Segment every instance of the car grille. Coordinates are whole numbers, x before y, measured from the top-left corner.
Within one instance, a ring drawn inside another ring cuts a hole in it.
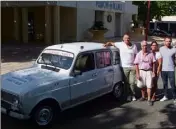
[[[11,108],[11,104],[8,103],[2,100],[1,101],[1,107],[2,107],[6,109],[10,109]]]
[[[4,101],[11,102],[11,104],[16,96],[14,95],[1,90],[1,100],[6,100]]]

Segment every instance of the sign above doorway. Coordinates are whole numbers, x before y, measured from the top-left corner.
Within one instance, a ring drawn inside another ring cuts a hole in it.
[[[122,2],[112,1],[96,1],[96,6],[97,8],[111,11],[116,11],[114,12],[121,11],[119,12],[123,11],[123,3]]]

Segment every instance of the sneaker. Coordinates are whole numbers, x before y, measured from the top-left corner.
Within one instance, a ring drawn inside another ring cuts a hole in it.
[[[174,104],[176,104],[176,99],[174,99]]]
[[[149,100],[148,103],[149,106],[152,106],[153,104],[153,102]]]
[[[136,101],[136,99],[134,95],[132,98],[132,101]]]
[[[138,100],[141,101],[145,101],[146,99],[142,97]]]
[[[161,100],[160,98],[161,103],[163,101],[167,101],[168,99],[165,95]]]

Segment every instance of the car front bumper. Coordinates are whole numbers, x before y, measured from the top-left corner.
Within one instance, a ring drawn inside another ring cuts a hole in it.
[[[12,117],[15,118],[22,120],[25,120],[31,118],[27,115],[24,115],[16,111],[11,110],[13,109],[8,109],[8,110],[3,107],[1,107],[1,113],[3,113],[4,114]]]

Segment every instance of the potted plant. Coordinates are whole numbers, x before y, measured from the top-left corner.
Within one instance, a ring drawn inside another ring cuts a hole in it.
[[[104,23],[101,21],[95,21],[93,25],[89,30],[89,33],[90,31],[93,35],[92,40],[95,40],[100,41],[104,40],[104,35],[108,30],[108,29],[104,27]]]

